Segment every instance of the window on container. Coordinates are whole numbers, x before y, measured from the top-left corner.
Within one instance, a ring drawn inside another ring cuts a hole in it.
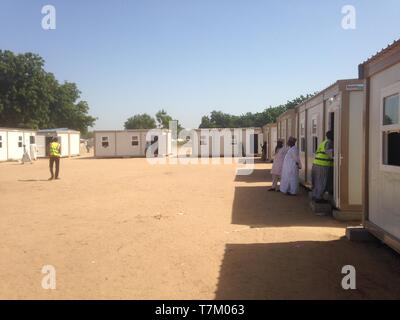
[[[286,126],[284,125],[282,126],[281,124],[281,133],[282,137],[280,138],[284,139],[285,145],[287,141],[285,140],[287,140],[286,133]]]
[[[399,117],[400,109],[400,94],[394,94],[383,99],[383,110],[382,149],[382,161],[384,165],[391,166],[395,166],[400,167],[400,115]]]
[[[301,145],[301,152],[306,152],[306,141],[305,137],[301,137],[300,143]]]
[[[317,136],[313,136],[313,153],[315,154],[318,148],[318,138]]]
[[[132,138],[131,142],[132,146],[138,146],[139,144],[138,136],[132,136]]]
[[[318,148],[318,127],[317,118],[313,118],[315,119],[312,119],[311,126],[312,144],[312,152],[315,154]]]
[[[312,133],[313,135],[317,135],[317,119],[312,119]]]
[[[30,136],[30,144],[35,144],[35,136]]]
[[[301,136],[305,136],[305,126],[304,122],[301,123],[300,134]]]
[[[384,165],[395,166],[399,166],[400,168],[400,130],[396,131],[388,132],[383,132],[383,163]]]
[[[397,94],[384,98],[383,109],[383,125],[394,125],[399,124],[399,94]]]
[[[207,136],[201,136],[200,139],[200,145],[207,145]]]
[[[23,138],[24,137],[20,136],[18,138],[18,147],[21,148],[22,148],[23,144],[22,140],[23,142]]]
[[[109,138],[107,137],[102,137],[102,147],[105,148],[109,147]]]
[[[2,136],[0,136],[0,148],[2,148]]]

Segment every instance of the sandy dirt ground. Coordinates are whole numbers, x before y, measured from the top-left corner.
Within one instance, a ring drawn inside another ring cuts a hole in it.
[[[48,160],[39,160],[34,164],[0,163],[0,298],[65,299],[291,299],[357,299],[370,298],[387,299],[400,298],[400,257],[381,243],[352,243],[344,239],[346,225],[329,217],[316,217],[310,212],[306,192],[294,198],[266,190],[270,184],[269,164],[257,163],[252,176],[235,176],[236,165],[151,165],[144,159],[105,159],[76,158],[61,160],[61,181],[48,181]],[[357,290],[344,291],[341,286],[343,265],[353,265],[357,272]],[[56,290],[44,290],[41,286],[43,265],[53,265],[56,270]]]

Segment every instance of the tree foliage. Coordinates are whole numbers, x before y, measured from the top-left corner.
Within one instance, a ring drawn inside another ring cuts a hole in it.
[[[233,115],[221,112],[222,111],[212,111],[209,116],[203,116],[199,128],[234,128],[257,127],[261,127],[268,123],[272,123],[276,122],[277,117],[289,109],[293,108],[299,104],[315,95],[315,93],[313,94],[301,95],[301,96],[287,102],[286,104],[273,107],[267,107],[264,111],[256,113],[250,113],[250,112],[240,115]]]
[[[137,114],[132,117],[128,118],[126,122],[124,124],[124,128],[127,129],[152,129],[156,128],[156,122],[154,118],[149,115],[145,113],[141,114]]]
[[[169,129],[169,124],[173,119],[164,109],[160,109],[155,115],[155,119],[146,113],[142,114],[135,115],[127,120],[124,125],[125,129],[152,129],[157,127],[163,129]],[[183,129],[178,120],[177,127],[178,133]]]
[[[88,127],[93,125],[96,119],[88,114],[89,107],[86,101],[80,100],[80,92],[75,83],[68,82],[61,84],[57,81],[53,74],[45,71],[43,58],[38,55],[32,53],[16,54],[10,51],[4,51],[0,50],[0,126],[37,129],[42,128],[68,127],[85,133]]]
[[[157,112],[155,116],[157,121],[158,127],[164,129],[168,129],[169,127],[169,122],[173,120],[171,116],[169,116],[167,112],[163,109],[161,109],[161,110]]]

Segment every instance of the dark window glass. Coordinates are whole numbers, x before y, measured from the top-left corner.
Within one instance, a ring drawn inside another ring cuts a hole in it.
[[[315,137],[314,135],[313,140],[313,153],[315,154],[318,148],[318,137]]]
[[[383,162],[385,165],[396,166],[400,166],[400,132],[391,132],[389,133],[384,133],[383,154],[384,155]]]
[[[306,152],[306,140],[303,136],[301,139],[301,152]]]

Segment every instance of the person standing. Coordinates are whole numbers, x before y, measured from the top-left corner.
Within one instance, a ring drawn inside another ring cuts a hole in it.
[[[261,144],[261,151],[262,149],[261,155],[261,159],[262,161],[266,161],[266,152],[267,144],[264,140],[263,144]]]
[[[23,154],[21,162],[21,164],[25,164],[25,162],[31,162],[29,163],[33,164],[30,154],[27,151],[25,143],[23,146]]]
[[[325,192],[333,193],[333,150],[334,146],[333,141],[334,138],[333,131],[328,131],[326,134],[326,139],[319,146],[316,152],[315,157],[313,164],[312,171],[312,200],[318,203],[322,203],[327,202],[322,198]]]
[[[299,169],[301,169],[301,163],[298,149],[296,146],[297,139],[291,136],[288,141],[289,150],[287,152],[283,164],[281,180],[280,191],[288,195],[295,195],[298,193],[299,183]]]
[[[275,149],[275,154],[272,168],[271,172],[272,176],[273,179],[271,188],[268,189],[268,191],[279,191],[278,187],[278,183],[281,177],[283,164],[286,154],[289,149],[288,147],[284,147],[283,144],[283,140],[278,140],[277,145]]]
[[[50,144],[50,155],[49,164],[51,176],[48,180],[56,179],[60,179],[59,176],[60,159],[61,155],[61,146],[56,137],[53,137],[53,138]],[[55,176],[53,169],[55,163]]]
[[[35,161],[37,160],[37,156],[38,150],[37,146],[34,142],[33,144],[30,144],[30,153],[31,159],[35,160]]]

